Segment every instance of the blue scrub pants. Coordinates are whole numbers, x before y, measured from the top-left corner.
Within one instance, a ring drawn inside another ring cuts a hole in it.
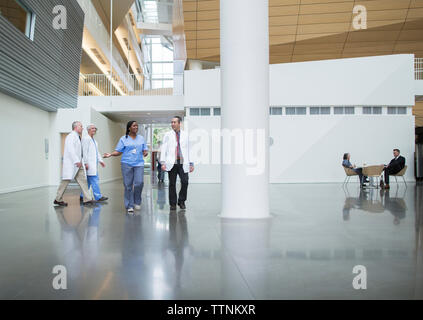
[[[96,176],[87,176],[88,187],[88,191],[92,186],[94,198],[96,201],[100,199],[101,199],[102,196],[99,185],[99,179],[98,175],[94,175]],[[82,192],[80,197],[82,198]]]
[[[123,178],[124,188],[125,189],[124,194],[124,203],[126,209],[134,208],[134,205],[141,205],[141,200],[142,202],[141,196],[144,184],[143,180],[144,176],[144,166],[137,167],[133,167],[128,165],[124,163],[121,163],[122,174]]]

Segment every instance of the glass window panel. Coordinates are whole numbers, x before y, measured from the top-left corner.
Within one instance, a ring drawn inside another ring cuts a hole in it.
[[[214,116],[220,116],[221,114],[221,108],[214,108]]]
[[[405,107],[398,107],[397,109],[397,113],[400,114],[407,114],[407,108]]]
[[[173,63],[163,63],[162,66],[162,71],[164,74],[171,75],[173,76],[173,72],[174,68],[172,67],[174,67]]]
[[[199,116],[200,114],[200,109],[198,108],[190,108],[190,115],[193,116]]]
[[[335,107],[334,110],[334,114],[344,114],[344,107]]]
[[[287,107],[286,110],[286,115],[295,115],[295,108],[293,107]]]
[[[316,115],[320,114],[320,108],[318,107],[310,107],[310,114],[312,115]]]
[[[156,74],[160,75],[163,74],[163,64],[161,63],[153,63],[152,66],[152,70],[153,76],[158,75]]]
[[[354,114],[355,114],[355,108],[353,107],[345,107],[345,114],[351,114],[349,115]]]
[[[388,107],[388,114],[396,114],[397,112],[397,108],[395,107]]]
[[[174,81],[172,80],[164,80],[163,83],[163,88],[173,88],[174,84]]]
[[[271,110],[271,115],[282,115],[282,107],[272,107]]]
[[[161,80],[152,80],[152,89],[156,89],[163,88],[163,81]]]
[[[33,21],[33,15],[20,1],[14,0],[9,0],[7,1],[0,1],[0,15],[7,19],[11,24],[28,37],[32,39]]]
[[[382,107],[373,107],[373,114],[382,114]]]
[[[330,114],[330,107],[322,107],[321,106],[320,113],[326,115]]]
[[[295,111],[297,115],[306,115],[306,107],[296,107],[296,110]]]
[[[363,114],[371,114],[372,112],[372,108],[370,107],[363,107]]]
[[[210,108],[201,108],[201,115],[204,116],[210,116],[211,113]]]

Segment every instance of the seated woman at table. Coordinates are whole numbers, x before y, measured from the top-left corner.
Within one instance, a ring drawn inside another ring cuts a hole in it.
[[[354,165],[351,164],[350,159],[350,155],[349,153],[345,153],[343,156],[343,160],[342,165],[343,166],[346,168],[350,168],[351,169],[359,175],[360,183],[360,187],[363,188],[365,187],[364,183],[367,182],[368,182],[368,180],[366,176],[363,176],[362,168],[358,168]]]

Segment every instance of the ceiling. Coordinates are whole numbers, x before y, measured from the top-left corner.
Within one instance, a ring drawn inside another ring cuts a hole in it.
[[[112,120],[116,122],[122,123],[126,123],[129,121],[133,120],[137,121],[142,124],[165,124],[170,126],[171,119],[175,116],[181,116],[182,118],[186,115],[184,111],[138,111],[136,112],[103,112],[103,114]]]
[[[279,63],[380,55],[404,53],[414,53],[418,57],[423,57],[423,0],[269,0],[269,17],[270,63]],[[188,59],[220,62],[220,21],[219,0],[183,0],[184,24]],[[364,5],[367,10],[367,30],[355,30],[351,24],[355,15],[352,8],[357,5]]]

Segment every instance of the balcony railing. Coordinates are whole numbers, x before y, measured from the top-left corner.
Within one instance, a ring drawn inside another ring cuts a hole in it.
[[[415,80],[423,80],[423,58],[415,58]]]
[[[99,74],[80,74],[79,85],[79,96],[157,96],[164,95],[166,96],[173,95],[173,88],[159,88],[147,89],[151,81],[142,75],[132,74],[126,75],[123,80],[115,75],[112,80],[109,75]]]

